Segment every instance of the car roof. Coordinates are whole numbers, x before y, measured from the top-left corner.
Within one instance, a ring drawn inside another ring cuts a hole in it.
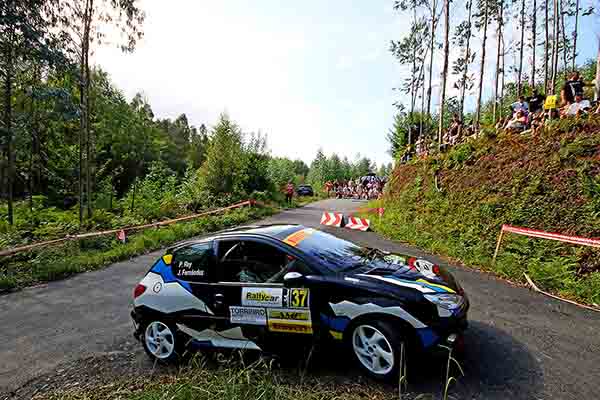
[[[249,234],[254,235],[267,236],[281,241],[290,235],[305,228],[304,226],[295,224],[269,224],[267,225],[254,225],[237,227],[216,233],[214,236],[225,236],[241,234]]]
[[[217,239],[231,237],[235,237],[241,234],[246,235],[269,237],[281,241],[296,232],[305,229],[305,227],[301,225],[289,224],[264,224],[260,225],[248,225],[231,228],[216,232],[210,233],[202,237],[181,242],[167,249],[167,252],[172,252],[188,245],[201,243]]]

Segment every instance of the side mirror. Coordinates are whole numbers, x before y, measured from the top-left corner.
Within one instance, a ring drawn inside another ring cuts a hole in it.
[[[285,285],[287,286],[291,286],[300,284],[304,281],[304,277],[301,273],[297,272],[289,272],[284,275],[283,280]]]

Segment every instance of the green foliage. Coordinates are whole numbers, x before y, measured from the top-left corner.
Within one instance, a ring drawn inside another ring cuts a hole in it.
[[[223,215],[202,217],[188,222],[171,225],[157,229],[151,229],[128,235],[128,242],[123,244],[111,236],[88,239],[40,249],[32,252],[20,253],[13,256],[0,258],[0,291],[23,287],[36,283],[60,279],[76,273],[97,269],[114,262],[160,248],[178,241],[212,231],[222,229],[245,222],[251,219],[259,218],[272,212],[270,208],[235,209]],[[73,219],[77,222],[77,216],[73,214]]]
[[[532,239],[510,234],[506,235],[496,263],[491,262],[501,225],[508,224],[589,237],[600,237],[600,165],[597,157],[600,146],[596,132],[600,119],[589,119],[585,124],[553,125],[540,137],[505,135],[496,138],[483,138],[455,147],[448,152],[429,159],[397,167],[384,201],[386,212],[381,222],[374,220],[375,229],[385,235],[436,252],[441,253],[517,281],[523,281],[523,272],[527,272],[540,287],[583,301],[598,303],[600,296],[600,266],[596,261],[600,255],[597,251],[540,239]],[[436,174],[441,191],[436,188]]]

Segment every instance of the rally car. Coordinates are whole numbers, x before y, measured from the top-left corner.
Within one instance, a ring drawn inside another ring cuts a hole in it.
[[[134,290],[132,317],[134,321],[135,333],[149,356],[157,361],[174,362],[191,348],[233,348],[271,351],[274,344],[279,343],[295,346],[304,340],[337,342],[346,347],[366,373],[376,378],[386,379],[395,376],[399,367],[399,344],[403,341],[412,347],[427,349],[456,338],[466,327],[469,302],[461,286],[445,269],[426,260],[359,246],[322,231],[297,225],[270,225],[239,228],[219,233],[213,236],[185,243],[168,250],[151,268]]]

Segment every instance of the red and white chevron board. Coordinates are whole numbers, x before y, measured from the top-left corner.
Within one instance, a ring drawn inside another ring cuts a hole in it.
[[[341,213],[327,212],[323,212],[322,218],[320,223],[323,225],[330,226],[341,227],[342,222],[343,220],[343,216]]]
[[[348,220],[345,226],[346,228],[355,230],[366,231],[368,230],[370,225],[370,221],[368,219],[355,217],[348,217]]]

